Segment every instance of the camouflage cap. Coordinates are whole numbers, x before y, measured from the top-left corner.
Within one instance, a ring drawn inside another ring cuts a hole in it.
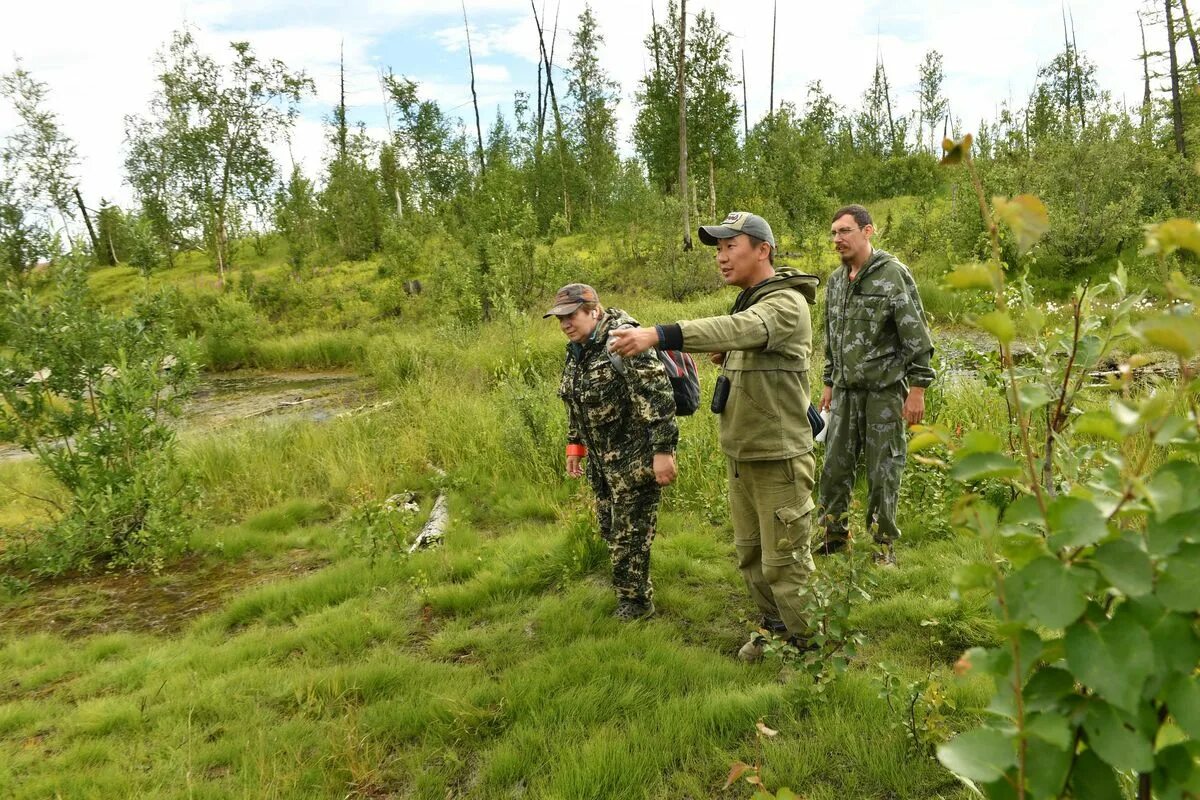
[[[774,251],[776,245],[770,225],[761,217],[750,212],[733,211],[718,225],[701,226],[698,233],[701,241],[705,244],[711,246],[717,245],[718,240],[725,239],[744,233],[769,243]]]
[[[573,283],[564,286],[556,293],[553,307],[543,315],[543,318],[573,314],[583,303],[599,303],[597,292],[589,285],[578,283]]]

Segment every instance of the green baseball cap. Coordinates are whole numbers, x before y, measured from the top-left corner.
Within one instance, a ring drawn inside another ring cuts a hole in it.
[[[543,318],[573,314],[582,304],[589,302],[599,302],[597,293],[590,285],[574,283],[562,287],[556,294],[553,307],[543,315]]]
[[[772,250],[776,249],[776,245],[770,225],[761,217],[753,213],[738,211],[733,211],[718,225],[701,226],[698,231],[700,240],[706,245],[717,246],[718,240],[730,238],[743,233],[767,242],[771,245]]]

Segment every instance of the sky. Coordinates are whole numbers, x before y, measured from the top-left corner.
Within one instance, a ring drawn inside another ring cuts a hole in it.
[[[19,56],[25,69],[50,87],[49,103],[79,150],[79,184],[90,207],[102,198],[128,205],[132,194],[123,179],[125,117],[144,113],[155,88],[155,57],[176,30],[188,25],[207,53],[226,53],[230,41],[248,41],[260,57],[277,58],[314,79],[317,94],[304,103],[290,142],[274,147],[282,163],[293,157],[310,176],[319,173],[325,151],[324,121],[337,101],[339,49],[345,52],[348,116],[379,136],[386,134],[379,71],[388,68],[419,83],[422,98],[436,99],[449,116],[461,118],[475,136],[462,3],[403,0],[127,0],[43,0],[36,2],[8,2],[0,32],[0,72],[10,72]],[[870,0],[823,3],[787,0],[778,4],[775,100],[803,105],[808,84],[818,79],[840,104],[857,107],[880,53],[887,67],[895,104],[903,114],[915,107],[918,66],[928,49],[943,53],[950,112],[972,131],[1007,99],[1023,102],[1040,67],[1062,50],[1062,6],[1058,0],[1009,0],[1001,5],[934,0],[917,4]],[[529,0],[465,0],[484,132],[499,112],[511,118],[514,91],[536,92],[537,36]],[[1076,0],[1072,7],[1077,45],[1096,63],[1098,83],[1118,102],[1140,103],[1142,85],[1136,0]],[[600,64],[622,87],[618,112],[620,149],[632,155],[631,129],[635,113],[634,92],[648,65],[644,40],[651,26],[650,0],[597,0],[592,7],[604,40]],[[735,74],[744,55],[750,125],[769,109],[772,0],[687,0],[688,17],[708,8],[728,34]],[[535,0],[549,28],[558,15],[555,86],[562,103],[568,77],[562,70],[583,0]],[[11,110],[0,104],[0,138],[16,123]],[[652,7],[661,21],[668,2],[657,0]]]

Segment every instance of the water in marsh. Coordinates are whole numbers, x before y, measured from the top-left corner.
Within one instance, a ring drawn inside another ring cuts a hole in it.
[[[322,422],[370,402],[375,392],[364,379],[352,373],[285,372],[281,373],[219,373],[206,375],[185,405],[178,427],[183,434],[207,431],[240,421],[253,419],[264,424],[276,424],[282,421],[299,419]],[[0,447],[0,462],[22,460],[33,456],[18,445],[4,442]]]

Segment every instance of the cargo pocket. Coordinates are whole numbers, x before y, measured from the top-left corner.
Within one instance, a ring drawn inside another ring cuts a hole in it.
[[[779,508],[774,513],[776,523],[772,545],[770,552],[764,553],[763,562],[768,565],[779,566],[795,560],[797,551],[808,552],[811,530],[811,513],[816,506],[810,495],[803,503]]]

